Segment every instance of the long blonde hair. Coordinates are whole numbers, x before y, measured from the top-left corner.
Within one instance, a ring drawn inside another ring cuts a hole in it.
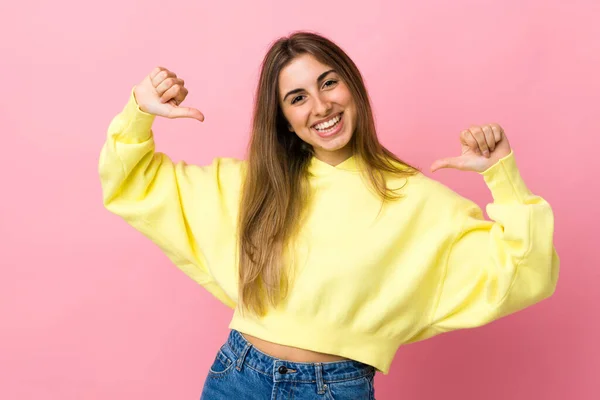
[[[357,115],[356,128],[351,140],[352,150],[365,167],[363,173],[383,201],[397,199],[400,195],[386,186],[384,173],[390,173],[400,177],[405,177],[415,174],[418,170],[402,161],[380,144],[377,136],[369,97],[361,75],[355,64],[343,50],[331,41],[318,34],[307,32],[296,32],[288,37],[281,38],[272,44],[263,61],[255,99],[251,139],[249,143],[246,174],[242,189],[239,219],[239,303],[241,311],[249,310],[258,315],[264,315],[267,308],[266,302],[274,306],[288,295],[289,282],[282,264],[285,248],[298,228],[302,213],[308,200],[308,167],[313,154],[312,147],[304,142],[294,133],[290,132],[279,102],[278,78],[281,71],[297,56],[309,54],[322,63],[336,70],[349,89],[356,104]]]

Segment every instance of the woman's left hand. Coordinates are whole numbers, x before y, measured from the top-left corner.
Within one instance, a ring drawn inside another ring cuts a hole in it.
[[[495,123],[479,126],[474,126],[461,132],[460,137],[460,142],[462,147],[461,156],[446,158],[435,161],[431,166],[432,172],[442,168],[452,168],[467,171],[483,172],[496,163],[502,158],[510,154],[511,148],[507,138],[501,126]]]

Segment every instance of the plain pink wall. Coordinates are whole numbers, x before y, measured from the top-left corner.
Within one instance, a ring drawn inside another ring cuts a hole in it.
[[[469,125],[497,121],[505,128],[528,186],[551,202],[556,214],[556,245],[563,265],[556,295],[529,309],[476,330],[455,332],[399,349],[389,376],[376,375],[377,399],[512,399],[600,399],[599,251],[598,226],[598,146],[600,142],[600,1],[563,1],[373,0],[354,5],[348,1],[123,1],[56,1],[1,2],[0,9],[0,90],[1,148],[0,245],[2,252],[0,286],[0,399],[198,399],[208,367],[226,335],[231,312],[169,263],[157,247],[103,208],[96,163],[108,124],[126,103],[131,87],[159,64],[183,76],[190,91],[187,102],[205,112],[206,122],[157,119],[155,129],[159,150],[192,163],[207,163],[217,156],[243,156],[248,134],[253,96],[260,62],[271,41],[296,29],[315,30],[332,38],[348,51],[364,74],[374,104],[381,140],[401,157],[427,170],[434,159],[458,153],[458,132]],[[479,175],[443,170],[434,177],[483,206],[492,198]]]

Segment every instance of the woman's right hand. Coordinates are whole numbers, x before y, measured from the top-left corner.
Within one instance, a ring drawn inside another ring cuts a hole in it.
[[[156,67],[143,81],[134,87],[134,95],[137,103],[140,109],[147,113],[168,118],[192,118],[200,121],[204,121],[204,115],[198,110],[194,108],[181,107],[181,104],[188,94],[188,90],[184,86],[184,81],[176,76],[176,74],[163,67]]]

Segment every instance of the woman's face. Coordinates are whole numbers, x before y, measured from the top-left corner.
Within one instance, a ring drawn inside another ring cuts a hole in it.
[[[337,72],[327,65],[322,64],[310,55],[303,55],[296,58],[282,70],[279,76],[279,100],[285,117],[289,124],[289,129],[305,142],[313,146],[315,155],[319,159],[332,165],[337,165],[352,155],[349,143],[353,135],[356,124],[356,109],[354,101],[346,84],[341,79]]]

